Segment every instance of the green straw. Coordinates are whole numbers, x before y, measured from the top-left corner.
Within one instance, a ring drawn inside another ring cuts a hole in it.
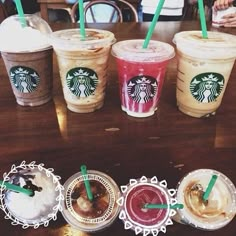
[[[202,37],[206,39],[208,38],[206,23],[205,13],[204,8],[203,0],[198,0],[198,5],[200,17],[201,28],[202,32]]]
[[[85,37],[85,32],[84,17],[84,13],[83,4],[83,0],[78,0],[79,13],[80,21],[80,34],[84,40]]]
[[[212,190],[213,186],[214,186],[218,176],[216,175],[212,175],[212,177],[210,181],[204,194],[203,195],[203,200],[206,201],[207,201],[210,194]]]
[[[169,205],[167,204],[147,204],[149,203],[145,204],[143,208],[148,209],[168,209],[166,208],[175,209],[183,209],[184,207],[184,205],[182,204]]]
[[[0,180],[0,186],[3,185],[7,188],[6,189],[15,191],[21,193],[23,193],[30,196],[33,194],[32,190],[23,188],[19,186],[6,182],[4,182]]]
[[[22,27],[26,27],[27,23],[26,25],[26,20],[24,14],[21,2],[21,0],[15,0],[17,10],[19,18],[21,22]]]
[[[91,201],[93,200],[93,196],[92,194],[89,180],[87,178],[87,170],[85,165],[82,165],[81,168],[82,175],[84,176],[84,182],[85,186],[88,199]]]
[[[143,48],[147,48],[150,40],[152,36],[154,30],[160,14],[162,8],[165,0],[160,0],[157,7],[153,18],[147,34],[145,40],[143,44]]]

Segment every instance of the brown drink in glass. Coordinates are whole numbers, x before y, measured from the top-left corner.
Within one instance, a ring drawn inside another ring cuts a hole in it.
[[[91,201],[88,199],[84,183],[84,177],[81,172],[75,174],[68,179],[64,185],[65,190],[64,195],[64,199],[66,199],[62,202],[62,206],[63,210],[62,213],[65,219],[72,227],[80,230],[84,232],[96,232],[104,229],[110,226],[116,218],[119,212],[120,208],[116,201],[120,197],[120,192],[118,187],[112,178],[104,173],[98,171],[92,170],[88,170],[87,179],[89,180],[93,196],[93,200]]]

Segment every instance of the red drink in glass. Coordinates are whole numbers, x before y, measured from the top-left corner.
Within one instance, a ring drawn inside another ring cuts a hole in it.
[[[131,189],[127,195],[125,206],[128,215],[131,221],[136,222],[134,223],[139,224],[145,226],[145,227],[157,225],[161,225],[164,220],[168,217],[168,209],[146,209],[144,208],[145,204],[151,203],[156,204],[154,203],[163,204],[168,204],[168,196],[165,191],[164,191],[160,188],[157,186],[152,185],[148,184],[141,184]]]
[[[154,236],[158,235],[159,232],[166,232],[166,226],[173,224],[171,217],[175,215],[177,212],[170,207],[175,204],[176,200],[174,197],[176,190],[167,188],[167,184],[166,180],[159,182],[156,177],[149,179],[144,176],[141,178],[136,180],[131,178],[129,185],[121,186],[122,195],[117,202],[121,207],[119,217],[124,223],[125,229],[130,229],[134,230],[136,235],[141,233],[145,236],[151,234]],[[155,208],[151,209],[146,207],[146,204],[159,205],[163,206],[163,208]]]
[[[169,44],[157,41],[150,41],[149,45],[147,49],[142,49],[143,40],[125,40],[117,43],[113,45],[112,50],[113,55],[116,57],[120,91],[121,107],[123,111],[127,112],[128,115],[136,117],[147,117],[153,115],[157,108],[160,99],[166,68],[170,59],[175,55],[173,47]]]

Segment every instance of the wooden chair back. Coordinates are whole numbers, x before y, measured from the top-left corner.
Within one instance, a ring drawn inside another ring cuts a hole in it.
[[[138,15],[137,11],[133,5],[127,1],[125,0],[94,0],[87,2],[84,6],[85,18],[85,22],[90,22],[97,23],[102,22],[111,23],[127,21],[131,21],[138,22]],[[73,23],[78,21],[79,17],[78,2],[77,2],[72,6],[71,13],[71,19]],[[100,10],[99,12],[99,7],[102,7],[100,6],[104,6],[104,10]]]
[[[131,21],[138,22],[138,15],[137,11],[133,5],[127,1],[125,0],[117,0],[116,2],[120,9],[121,9],[123,16],[123,21]]]
[[[123,22],[123,20],[122,13],[120,9],[114,1],[104,0],[94,0],[87,3],[84,8],[85,22],[89,22],[96,23],[102,22],[106,23]],[[77,2],[72,6],[71,13],[71,18],[72,22],[77,22],[79,18],[78,13],[78,2]],[[107,7],[103,9],[105,9],[109,10],[109,12],[99,11],[98,7],[102,7],[101,6]]]

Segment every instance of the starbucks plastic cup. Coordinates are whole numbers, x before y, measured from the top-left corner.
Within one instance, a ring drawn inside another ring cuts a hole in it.
[[[86,179],[90,182],[91,190],[93,195],[93,199],[91,202],[88,198],[84,182],[84,177],[81,172],[76,173],[67,180],[64,185],[64,200],[62,203],[62,213],[66,221],[74,228],[81,231],[93,233],[94,232],[100,231],[110,226],[114,221],[119,213],[120,208],[116,201],[120,196],[120,192],[118,187],[112,178],[106,174],[98,171],[92,170],[88,170]]]
[[[177,105],[180,111],[190,116],[197,117],[207,117],[211,115],[214,115],[221,104],[226,87],[235,61],[236,53],[236,37],[232,35],[218,32],[208,32],[208,39],[203,39],[200,31],[185,31],[176,34],[174,37],[174,41],[177,47],[177,57],[178,61],[177,76],[177,90],[176,88]]]
[[[149,43],[148,48],[144,49],[142,47],[144,40],[126,40],[115,43],[112,47],[112,54],[116,58],[119,81],[120,96],[121,104],[121,109],[131,116],[136,117],[148,117],[153,115],[157,109],[160,98],[165,75],[166,68],[170,59],[174,57],[175,53],[173,47],[167,43],[151,40]]]
[[[178,222],[190,225],[196,228],[208,231],[216,230],[221,228],[225,226],[231,222],[236,214],[236,189],[233,183],[223,174],[215,170],[209,169],[199,169],[194,171],[187,174],[179,183],[177,187],[177,201],[183,204],[185,208],[177,210],[177,214],[174,216],[174,220]],[[210,182],[212,175],[217,175],[217,179],[214,185],[207,201],[203,201],[203,194],[206,190],[209,182]]]
[[[131,179],[128,185],[121,186],[122,195],[117,202],[121,207],[119,218],[123,221],[125,229],[130,229],[134,231],[136,235],[139,234],[148,235],[152,234],[154,236],[158,235],[160,231],[161,232],[166,233],[166,227],[173,224],[171,219],[177,212],[169,207],[177,203],[175,197],[176,189],[167,189],[167,182],[163,180],[159,182],[155,176],[150,179],[144,176],[139,179]],[[143,207],[147,204],[156,204],[167,205],[167,208],[153,209],[148,209]]]
[[[68,29],[66,30],[57,31],[52,34],[51,41],[57,56],[64,97],[69,110],[80,113],[85,113],[92,112],[102,107],[104,103],[105,91],[107,80],[107,75],[108,61],[111,45],[115,42],[114,34],[108,31],[95,29],[86,29],[86,37],[82,39],[78,29]]]
[[[50,220],[57,220],[57,215],[58,211],[61,211],[61,206],[60,204],[63,197],[62,191],[62,187],[59,181],[60,177],[55,175],[53,172],[54,170],[50,168],[46,169],[42,163],[38,165],[33,162],[29,164],[23,162],[18,166],[13,165],[10,172],[4,174],[4,180],[3,185],[0,185],[0,208],[4,211],[6,215],[6,219],[11,220],[13,225],[20,225],[24,228],[32,227],[37,228],[41,225],[48,226]],[[31,190],[33,195],[28,195],[22,192],[17,192],[13,190],[6,189],[4,186],[5,182],[18,186],[22,188]]]
[[[24,28],[21,24],[21,19],[18,15],[13,15],[4,20],[0,26],[0,49],[2,57],[4,61],[14,95],[18,104],[24,106],[36,106],[44,104],[52,99],[53,76],[52,73],[52,60],[53,50],[48,40],[48,36],[51,32],[51,29],[46,21],[35,15],[25,15],[26,25]]]

